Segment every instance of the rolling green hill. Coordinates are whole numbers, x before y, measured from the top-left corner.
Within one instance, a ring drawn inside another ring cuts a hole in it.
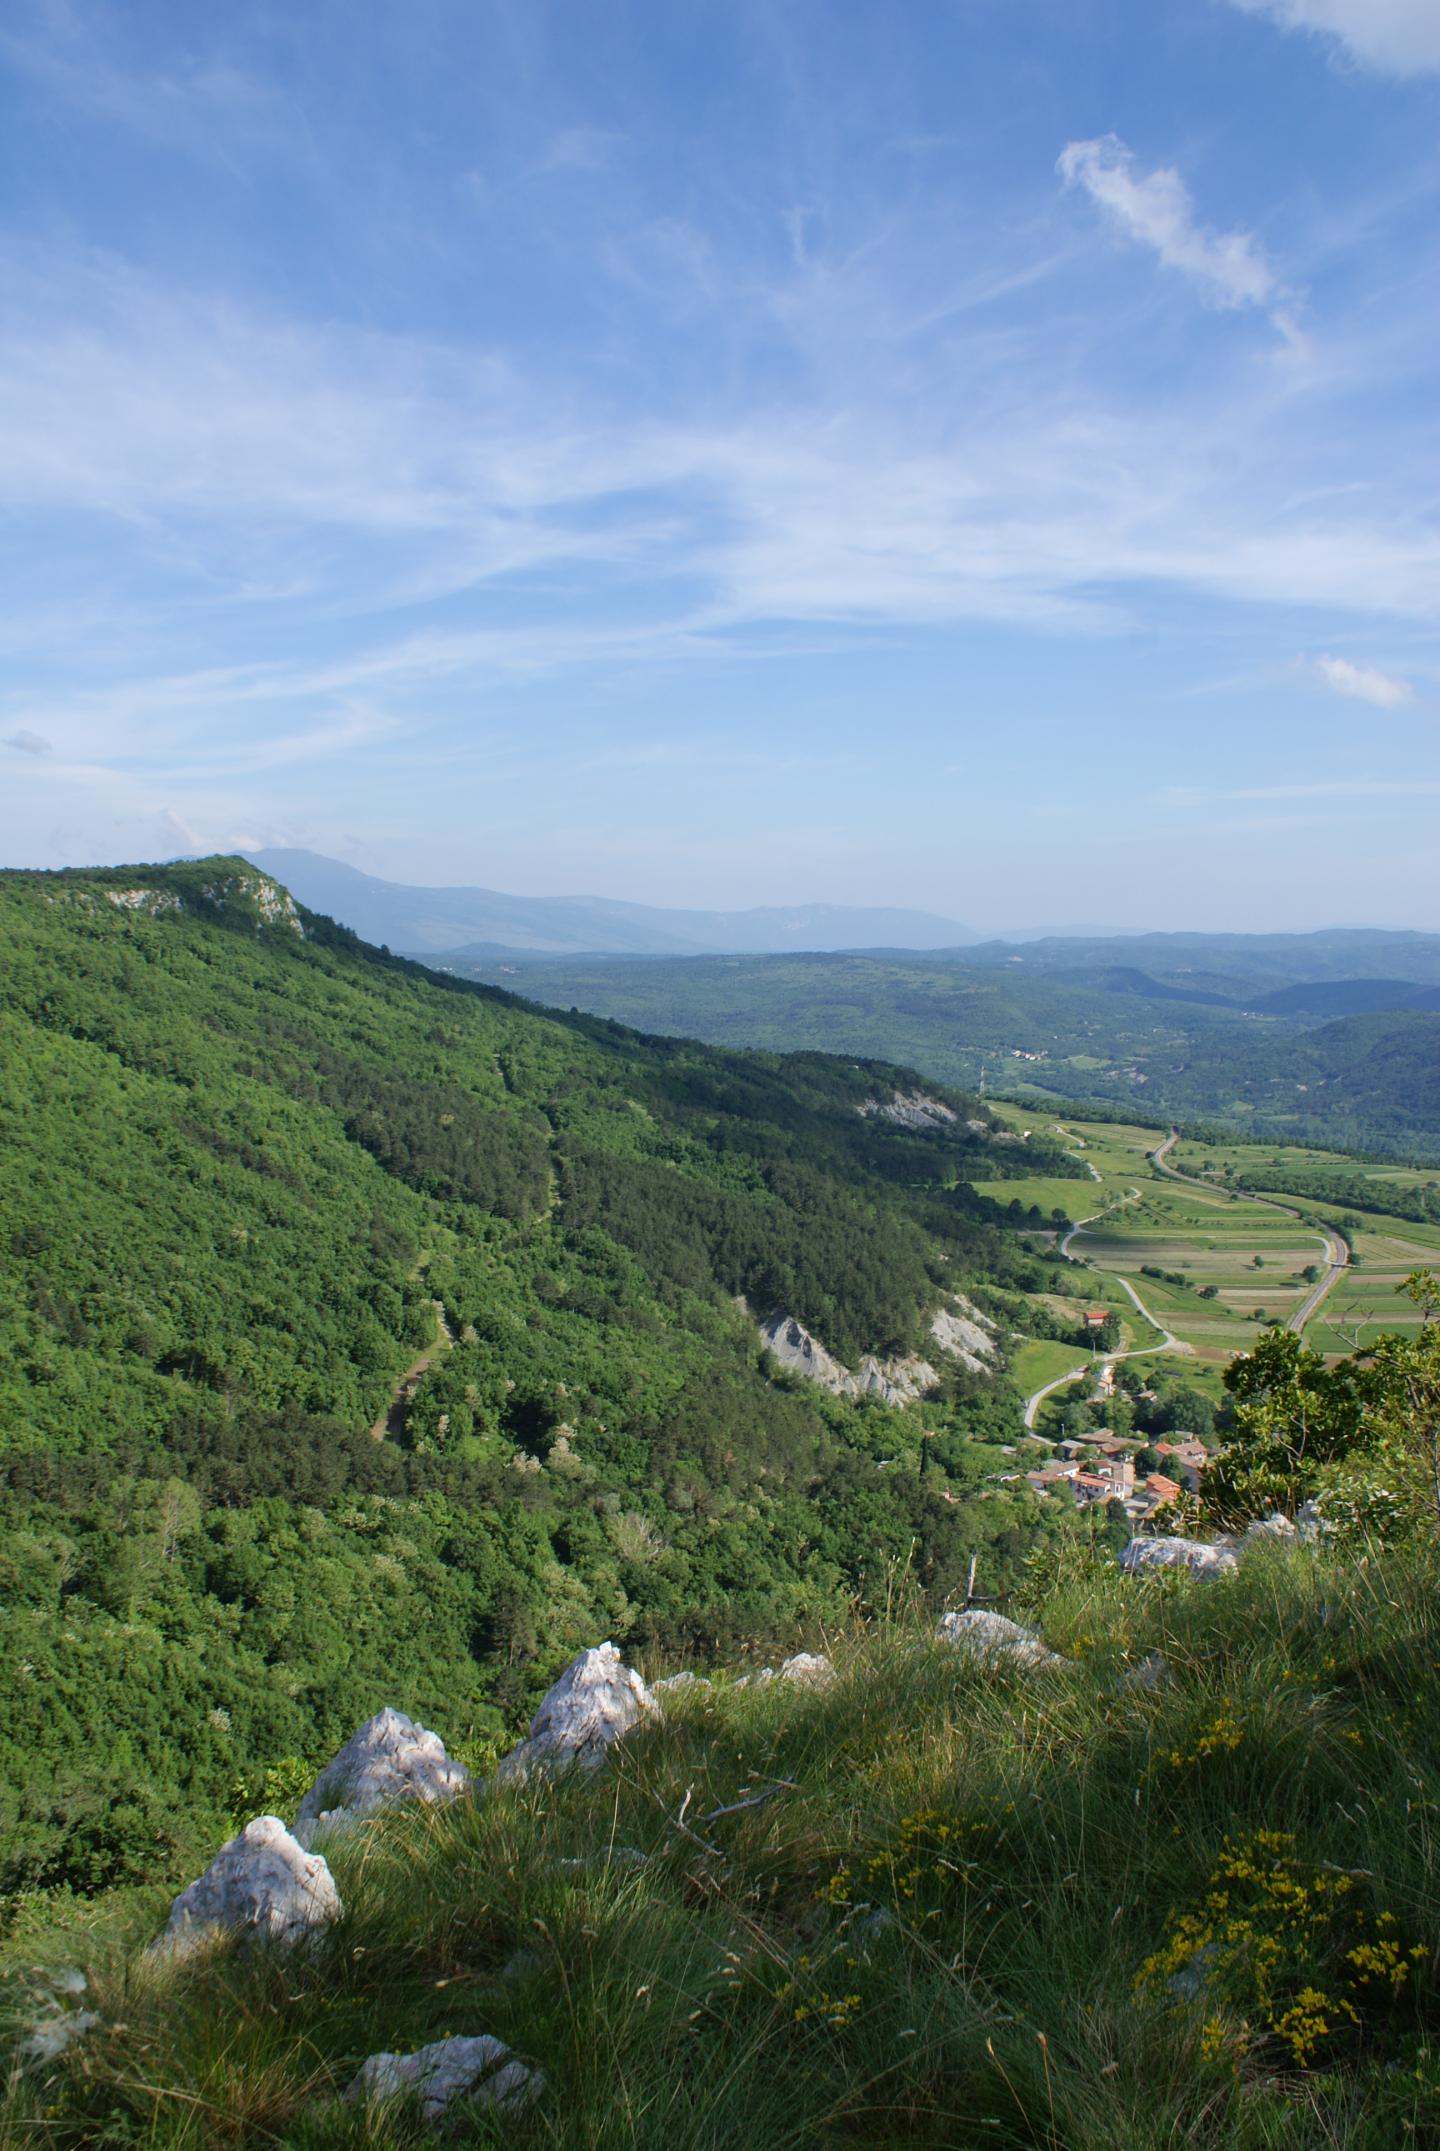
[[[0,1147],[5,1262],[0,1270],[0,1888],[87,1887],[177,1867],[177,1811],[205,1832],[260,1761],[319,1753],[385,1694],[483,1748],[578,1644],[609,1633],[633,1648],[733,1649],[830,1620],[912,1554],[927,1585],[947,1589],[978,1545],[997,1574],[1013,1574],[1037,1527],[1027,1505],[1002,1492],[969,1500],[1018,1420],[1011,1388],[951,1365],[933,1398],[904,1415],[771,1377],[755,1318],[783,1308],[848,1363],[917,1346],[945,1292],[974,1279],[1024,1284],[1036,1266],[1010,1228],[1008,1173],[1082,1168],[996,1133],[973,1098],[919,1132],[860,1109],[917,1080],[890,1066],[728,1053],[643,1038],[592,1018],[550,1018],[498,992],[430,975],[303,911],[250,865],[222,858],[166,868],[0,876],[4,1108]]]
[[[1088,944],[1043,944],[991,958],[880,954],[549,962],[443,960],[454,972],[496,980],[545,1004],[583,1008],[658,1030],[732,1046],[892,1055],[940,1081],[1012,1091],[1026,1088],[1077,1104],[1121,1105],[1158,1119],[1206,1119],[1275,1140],[1440,1159],[1440,1022],[1430,986],[1396,979],[1376,1007],[1371,981],[1317,987],[1297,1001],[1273,989],[1275,972],[1303,960],[1335,963],[1345,951],[1295,955],[1296,937],[1282,937],[1285,955],[1241,957],[1203,942],[1149,970],[1128,962],[1087,963]],[[1429,974],[1429,936],[1376,937],[1393,965],[1397,943],[1412,944],[1412,970]],[[1225,972],[1201,965],[1207,952],[1231,965]],[[1360,1010],[1330,1019],[1337,1006]],[[1131,943],[1099,944],[1116,953]]]

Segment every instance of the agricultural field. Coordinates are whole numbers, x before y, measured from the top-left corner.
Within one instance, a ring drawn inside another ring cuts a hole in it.
[[[1183,1349],[1166,1353],[1200,1387],[1211,1388],[1234,1354],[1251,1349],[1263,1323],[1291,1319],[1328,1261],[1319,1224],[1344,1225],[1357,1257],[1354,1273],[1341,1279],[1306,1327],[1311,1346],[1331,1354],[1350,1352],[1385,1330],[1415,1325],[1421,1316],[1397,1291],[1406,1275],[1423,1266],[1440,1267],[1440,1224],[1415,1222],[1293,1191],[1286,1181],[1327,1171],[1343,1175],[1353,1196],[1372,1180],[1380,1201],[1388,1190],[1433,1187],[1433,1173],[1274,1145],[1178,1144],[1169,1159],[1180,1171],[1212,1184],[1196,1186],[1158,1174],[1149,1157],[1164,1136],[1152,1126],[1045,1120],[1031,1108],[1000,1105],[995,1109],[1014,1126],[1056,1131],[1091,1168],[1093,1179],[1013,1183],[1020,1198],[1062,1210],[1073,1226],[1067,1251],[1092,1267],[1096,1303],[1113,1302],[1127,1282],[1158,1329],[1151,1329],[1127,1302],[1127,1349],[1145,1349],[1167,1330]],[[1226,1189],[1224,1178],[1244,1172],[1251,1180],[1273,1176],[1283,1184],[1277,1198],[1305,1218]],[[1053,1366],[1036,1345],[1020,1356],[1019,1375],[1044,1365],[1034,1385],[1060,1371],[1065,1347],[1042,1349],[1059,1354]]]
[[[1338,1153],[1288,1149],[1278,1146],[1225,1143],[1211,1147],[1188,1141],[1177,1145],[1170,1160],[1183,1171],[1217,1178],[1242,1174],[1253,1184],[1273,1175],[1283,1197],[1315,1217],[1344,1230],[1352,1245],[1354,1269],[1337,1284],[1306,1330],[1312,1347],[1330,1353],[1348,1353],[1372,1342],[1383,1331],[1417,1328],[1423,1316],[1399,1291],[1406,1277],[1421,1268],[1440,1268],[1440,1224],[1390,1215],[1364,1206],[1364,1191],[1373,1187],[1376,1202],[1389,1202],[1396,1194],[1420,1196],[1435,1188],[1435,1171],[1348,1158]],[[1341,1203],[1294,1191],[1306,1180],[1318,1178],[1328,1170],[1350,1181],[1352,1196]]]

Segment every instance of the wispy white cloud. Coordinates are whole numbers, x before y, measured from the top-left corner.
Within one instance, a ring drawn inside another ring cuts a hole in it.
[[[1067,187],[1080,186],[1129,238],[1152,249],[1164,265],[1192,277],[1206,300],[1225,308],[1272,307],[1281,295],[1278,279],[1257,239],[1249,231],[1214,231],[1198,223],[1190,193],[1181,175],[1173,167],[1161,167],[1145,175],[1137,172],[1133,151],[1114,134],[1067,144],[1056,166]]]
[[[1322,655],[1314,661],[1314,671],[1321,681],[1336,695],[1365,702],[1382,709],[1397,709],[1405,706],[1414,700],[1414,687],[1405,679],[1372,666],[1359,665],[1342,657]]]
[[[1433,0],[1231,0],[1231,4],[1249,13],[1264,14],[1284,27],[1314,33],[1336,42],[1357,61],[1373,69],[1402,76],[1440,70],[1440,10]]]
[[[0,36],[0,58],[81,114],[207,160],[236,166],[240,153],[262,147],[272,158],[289,138],[308,150],[308,138],[299,112],[266,83],[225,57],[179,58],[173,67],[140,66],[117,56],[108,33],[116,27],[103,10],[90,10],[73,0],[35,0],[16,6]]]

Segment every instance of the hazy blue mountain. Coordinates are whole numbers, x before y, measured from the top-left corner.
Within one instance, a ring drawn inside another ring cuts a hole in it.
[[[336,919],[370,942],[417,955],[460,955],[476,961],[503,955],[566,956],[586,953],[636,955],[756,954],[867,948],[938,949],[973,943],[975,934],[955,921],[921,911],[814,904],[788,908],[762,907],[730,912],[669,909],[588,896],[525,898],[476,887],[426,888],[390,883],[309,851],[271,848],[247,854],[254,864],[283,882],[307,907]]]
[[[1016,943],[992,939],[965,949],[963,961],[968,966],[1007,966],[1025,974],[1116,970],[1145,975],[1152,983],[1251,1005],[1256,994],[1300,982],[1382,980],[1388,988],[1400,982],[1421,986],[1440,985],[1440,935],[1411,931],[1364,928],[1331,928],[1303,934],[1164,932],[1099,937],[1076,931]]]

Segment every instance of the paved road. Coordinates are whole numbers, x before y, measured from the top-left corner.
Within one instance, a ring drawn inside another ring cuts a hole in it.
[[[1083,1365],[1045,1385],[1027,1398],[1024,1411],[1024,1426],[1032,1430],[1040,1405],[1046,1397],[1093,1372],[1098,1376],[1119,1361],[1171,1351],[1192,1355],[1195,1347],[1173,1335],[1145,1305],[1127,1278],[1115,1272],[1104,1272],[1121,1286],[1142,1318],[1158,1333],[1161,1341],[1155,1345],[1134,1347],[1128,1351],[1106,1354],[1103,1360],[1090,1366]],[[1106,1210],[1092,1214],[1072,1225],[1060,1241],[1059,1252],[1068,1258],[1071,1240],[1087,1226],[1120,1205],[1112,1204]],[[1139,1189],[1131,1189],[1120,1200],[1121,1204],[1139,1200]]]
[[[1090,1370],[1087,1366],[1082,1365],[1050,1382],[1029,1396],[1026,1401],[1024,1413],[1024,1424],[1027,1430],[1033,1429],[1034,1421],[1041,1403],[1047,1396],[1077,1380],[1082,1379]]]
[[[1349,1264],[1349,1251],[1344,1241],[1328,1227],[1317,1221],[1309,1228],[1320,1231],[1325,1247],[1328,1269],[1285,1324],[1286,1328],[1298,1334],[1304,1330]],[[1209,1182],[1183,1172],[1166,1161],[1178,1139],[1179,1131],[1174,1129],[1148,1157],[1160,1172],[1213,1194],[1221,1194],[1232,1200],[1246,1200],[1278,1210],[1304,1224],[1303,1213],[1276,1199],[1240,1190],[1217,1189]]]

